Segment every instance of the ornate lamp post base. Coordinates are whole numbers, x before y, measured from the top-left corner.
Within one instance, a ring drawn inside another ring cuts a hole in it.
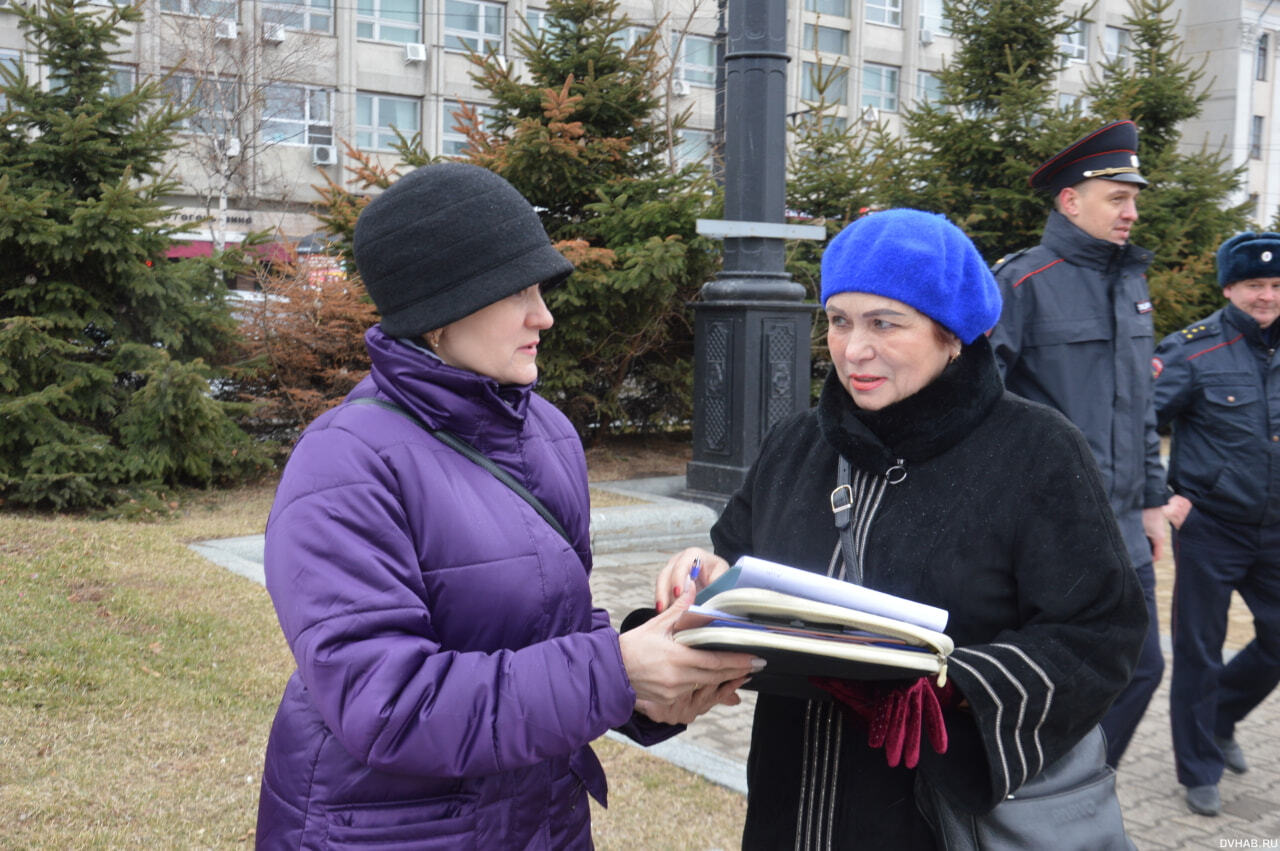
[[[721,300],[695,303],[695,347],[693,457],[686,470],[687,495],[711,503],[722,502],[741,485],[767,431],[791,413],[808,408],[810,331],[815,305],[793,301]]]

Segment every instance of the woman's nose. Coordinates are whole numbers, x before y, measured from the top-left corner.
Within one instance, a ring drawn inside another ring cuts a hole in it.
[[[540,291],[534,293],[535,301],[533,305],[529,316],[526,322],[532,327],[542,329],[551,328],[554,322],[554,318],[544,300]]]

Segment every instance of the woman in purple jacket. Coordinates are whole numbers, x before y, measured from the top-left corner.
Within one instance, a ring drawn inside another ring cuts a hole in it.
[[[573,267],[552,247],[532,206],[501,177],[475,166],[449,162],[420,168],[397,182],[366,207],[355,228],[355,259],[382,321],[365,334],[373,370],[343,404],[318,418],[301,437],[284,472],[266,530],[266,583],[298,667],[287,685],[267,746],[257,829],[258,848],[590,848],[588,793],[604,804],[606,779],[588,743],[613,727],[647,744],[662,739],[716,703],[737,703],[734,690],[753,669],[751,655],[694,651],[670,639],[681,605],[621,637],[591,601],[588,490],[582,445],[565,417],[533,391],[539,335],[553,323],[541,294],[567,277]],[[563,536],[510,486],[427,431],[445,428],[486,456],[536,497],[563,528]]]

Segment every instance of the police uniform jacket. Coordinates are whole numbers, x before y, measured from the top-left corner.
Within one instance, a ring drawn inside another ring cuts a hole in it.
[[[1150,549],[1140,522],[1140,509],[1163,505],[1167,497],[1152,400],[1151,360],[1154,346],[1154,331],[1145,274],[1152,253],[1135,245],[1120,245],[1091,237],[1055,210],[1049,216],[1040,245],[999,261],[993,269],[1004,300],[1003,313],[990,338],[1008,390],[1061,411],[1083,432],[1101,470],[1105,488],[1135,565],[1150,561]]]
[[[1263,330],[1249,314],[1229,304],[1204,319],[1166,337],[1156,350],[1155,402],[1160,424],[1173,423],[1169,478],[1171,487],[1202,510],[1226,521],[1255,525],[1272,525],[1280,522],[1280,358],[1277,354],[1278,324]]]
[[[743,848],[934,848],[934,841],[915,806],[916,772],[925,772],[944,794],[973,812],[989,809],[1062,754],[1094,726],[1129,678],[1148,624],[1142,594],[1102,488],[1097,467],[1080,433],[1060,413],[1004,392],[986,338],[980,336],[938,379],[912,396],[877,412],[859,411],[837,378],[829,375],[817,408],[788,417],[770,431],[751,470],[711,531],[716,552],[732,562],[744,553],[829,575],[840,575],[834,555],[839,542],[830,504],[840,454],[851,462],[854,514],[866,586],[949,609],[948,632],[956,646],[947,671],[972,709],[945,709],[950,744],[944,755],[923,744],[917,769],[888,768],[883,750],[868,748],[866,727],[826,700],[762,693],[757,701],[748,766],[749,796]],[[906,478],[889,485],[888,471],[899,464]]]

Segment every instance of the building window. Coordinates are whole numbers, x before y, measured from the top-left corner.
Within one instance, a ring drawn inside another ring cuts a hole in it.
[[[420,29],[419,0],[358,0],[356,8],[357,18],[357,38],[399,43],[412,43],[421,42]]]
[[[713,38],[679,32],[674,32],[671,37],[677,48],[676,69],[676,78],[695,85],[706,86],[713,86],[715,82],[716,64],[716,55],[715,42]]]
[[[1255,79],[1259,81],[1265,81],[1267,78],[1267,56],[1269,44],[1269,35],[1263,32],[1258,39],[1255,60]]]
[[[927,31],[934,35],[950,35],[950,20],[945,14],[943,6],[943,0],[921,0],[920,7],[920,26],[921,30]]]
[[[713,135],[710,131],[686,129],[678,131],[675,155],[677,163],[681,167],[689,165],[709,165]]]
[[[866,0],[865,7],[865,18],[867,22],[897,26],[901,26],[901,18],[902,4],[901,0]]]
[[[110,77],[107,86],[107,94],[111,97],[122,97],[134,90],[135,84],[135,71],[133,67],[112,65],[109,73]]]
[[[501,54],[503,44],[505,7],[500,4],[470,0],[446,0],[444,24],[445,28],[445,49],[453,51]]]
[[[620,49],[624,51],[630,50],[634,45],[651,32],[651,28],[637,25],[633,25],[618,31],[611,38],[612,42]]]
[[[488,126],[490,117],[493,112],[491,107],[476,103],[466,103],[454,100],[445,100],[443,104],[441,127],[441,153],[445,156],[461,156],[469,141],[467,137],[458,127],[462,122],[460,112],[465,107],[469,107],[475,111],[479,119],[480,128],[484,129]]]
[[[1130,56],[1130,35],[1129,30],[1111,26],[1106,26],[1104,33],[1104,53],[1108,61],[1119,61],[1122,67],[1128,67]]]
[[[333,0],[296,0],[296,2],[283,2],[279,0],[263,0],[263,20],[268,23],[278,24],[290,29],[327,33],[331,31],[333,18]]]
[[[810,50],[841,55],[847,55],[849,42],[849,32],[843,29],[805,24],[803,30],[804,48]]]
[[[1262,159],[1262,153],[1264,126],[1264,117],[1256,115],[1252,117],[1249,153],[1250,157],[1254,159]]]
[[[1060,50],[1065,59],[1070,61],[1087,62],[1088,58],[1088,46],[1087,39],[1088,27],[1087,22],[1079,21],[1072,28],[1061,35]]]
[[[420,131],[420,99],[361,93],[357,93],[356,112],[356,144],[360,150],[391,151],[397,140],[396,130],[407,139]]]
[[[920,104],[936,103],[940,101],[943,95],[942,82],[936,73],[927,71],[918,71],[917,76],[916,99]]]
[[[540,35],[545,31],[550,20],[546,10],[530,8],[526,10],[524,17],[527,27],[528,33],[536,39]]]
[[[1092,103],[1092,99],[1082,94],[1066,92],[1060,92],[1058,98],[1058,104],[1060,109],[1066,111],[1077,109],[1082,113],[1087,113],[1091,107]]]
[[[108,79],[102,91],[109,97],[122,97],[132,91],[134,87],[134,67],[124,65],[112,65],[108,73]],[[57,72],[51,72],[49,76],[49,90],[55,93],[65,90],[65,75]],[[9,51],[0,51],[0,64],[4,62],[3,55]]]
[[[834,105],[845,105],[848,101],[848,80],[847,69],[840,67],[809,62],[804,62],[803,67],[804,75],[802,81],[801,100],[815,103],[820,101]]]
[[[182,132],[197,133],[219,138],[226,138],[234,135],[234,117],[239,104],[238,87],[234,80],[176,74],[162,82],[169,97],[177,105],[195,110],[175,126]]]
[[[332,112],[332,94],[329,90],[299,85],[271,84],[266,87],[261,136],[263,142],[287,145],[333,144]]]
[[[848,18],[850,14],[849,0],[805,0],[804,7],[805,11]]]
[[[899,71],[898,67],[868,63],[863,65],[862,108],[873,107],[879,110],[893,112],[898,109],[898,91]]]
[[[0,50],[0,66],[6,69],[11,73],[18,74],[21,68],[21,55],[19,52],[10,50]],[[0,110],[8,108],[8,98],[5,90],[9,84],[0,76]]]
[[[162,11],[194,15],[205,17],[237,19],[238,15],[237,0],[160,0],[159,5]]]

